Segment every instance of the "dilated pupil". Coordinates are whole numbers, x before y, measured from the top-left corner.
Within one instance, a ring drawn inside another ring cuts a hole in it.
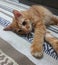
[[[25,20],[22,24],[23,25],[25,26],[26,24]]]

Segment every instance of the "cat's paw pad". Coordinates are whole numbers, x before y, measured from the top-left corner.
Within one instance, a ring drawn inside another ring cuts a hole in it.
[[[38,58],[42,58],[43,54],[43,49],[41,49],[37,46],[33,47],[32,45],[31,48],[31,53],[34,57]]]

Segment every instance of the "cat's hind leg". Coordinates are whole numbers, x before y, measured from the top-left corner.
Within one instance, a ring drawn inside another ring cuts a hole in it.
[[[58,38],[55,38],[55,37],[50,34],[52,33],[47,32],[45,36],[45,40],[48,42],[49,42],[56,52],[58,55]]]
[[[58,16],[54,15],[52,15],[51,18],[54,24],[54,25],[58,25]]]

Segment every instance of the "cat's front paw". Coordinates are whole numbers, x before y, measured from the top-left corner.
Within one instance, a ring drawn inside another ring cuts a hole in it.
[[[31,47],[31,53],[34,57],[38,58],[42,58],[43,56],[43,49],[42,45],[34,45],[34,43]]]

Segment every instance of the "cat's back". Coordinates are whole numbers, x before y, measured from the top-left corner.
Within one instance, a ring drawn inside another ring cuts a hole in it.
[[[30,7],[39,13],[41,14],[39,15],[46,15],[44,14],[48,15],[52,14],[51,11],[44,6],[40,5],[33,5]]]
[[[40,5],[32,5],[29,11],[32,18],[32,20],[36,21],[35,22],[39,20],[41,20],[47,25],[49,22],[50,24],[51,18],[51,17],[53,14],[51,11],[44,6]]]

